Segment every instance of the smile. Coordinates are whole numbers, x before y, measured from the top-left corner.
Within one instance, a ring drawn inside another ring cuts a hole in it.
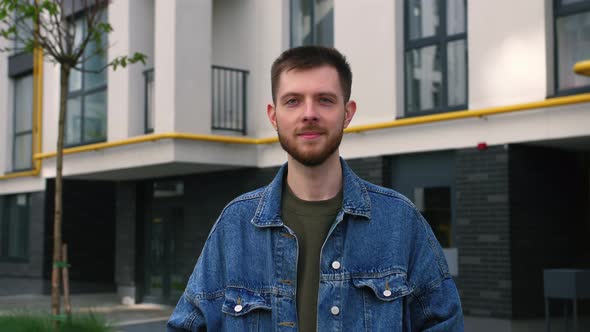
[[[319,137],[320,135],[321,137],[321,133],[317,132],[306,132],[304,133],[298,134],[298,136],[303,138],[306,139],[314,139]]]

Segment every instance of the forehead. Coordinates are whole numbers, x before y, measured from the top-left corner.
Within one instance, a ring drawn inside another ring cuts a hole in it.
[[[305,94],[308,93],[323,93],[327,92],[342,95],[342,90],[340,84],[339,75],[336,69],[328,65],[319,67],[307,69],[294,69],[285,71],[280,74],[277,95],[279,96],[291,93]]]

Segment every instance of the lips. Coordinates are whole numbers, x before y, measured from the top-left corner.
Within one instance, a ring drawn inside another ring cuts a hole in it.
[[[305,139],[313,139],[318,137],[322,134],[319,132],[304,132],[297,135]]]

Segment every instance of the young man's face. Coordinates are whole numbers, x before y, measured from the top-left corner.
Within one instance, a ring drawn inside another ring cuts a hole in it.
[[[338,155],[338,148],[342,138],[343,130],[350,122],[356,110],[356,105],[354,101],[344,102],[343,92],[340,84],[338,72],[332,66],[322,66],[317,68],[302,70],[292,70],[281,73],[277,90],[275,105],[268,105],[267,113],[273,126],[278,132],[279,140],[283,148],[293,159],[306,166],[311,167],[321,165],[329,158]]]

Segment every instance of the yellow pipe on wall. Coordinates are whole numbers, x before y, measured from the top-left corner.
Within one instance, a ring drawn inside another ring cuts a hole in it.
[[[590,60],[584,60],[586,61],[581,61],[576,63],[573,67],[573,71],[577,74],[586,76],[590,76]]]
[[[406,118],[374,124],[353,126],[344,130],[348,133],[356,133],[366,131],[413,125],[461,119],[475,117],[482,117],[506,113],[523,111],[527,110],[574,104],[586,102],[590,102],[590,93],[576,95],[552,98],[541,101],[512,105],[488,108],[476,110],[467,110],[430,115]]]
[[[422,124],[460,119],[486,116],[543,108],[581,103],[586,102],[590,102],[590,93],[569,96],[552,98],[546,100],[535,102],[475,110],[468,110],[408,118],[374,124],[354,126],[345,129],[345,133],[354,133],[405,126]],[[64,155],[90,151],[95,151],[119,146],[166,139],[181,139],[236,144],[270,144],[278,141],[278,137],[259,138],[252,138],[215,135],[205,135],[182,133],[163,133],[161,134],[153,134],[131,138],[119,141],[99,143],[64,149]],[[55,156],[57,152],[51,152],[34,155],[34,158],[39,159],[51,158]]]
[[[43,83],[43,49],[37,47],[33,52],[33,112],[32,135],[33,169],[28,171],[16,172],[0,176],[0,180],[29,176],[39,176],[42,166],[42,159],[33,157],[42,151],[42,115]]]

